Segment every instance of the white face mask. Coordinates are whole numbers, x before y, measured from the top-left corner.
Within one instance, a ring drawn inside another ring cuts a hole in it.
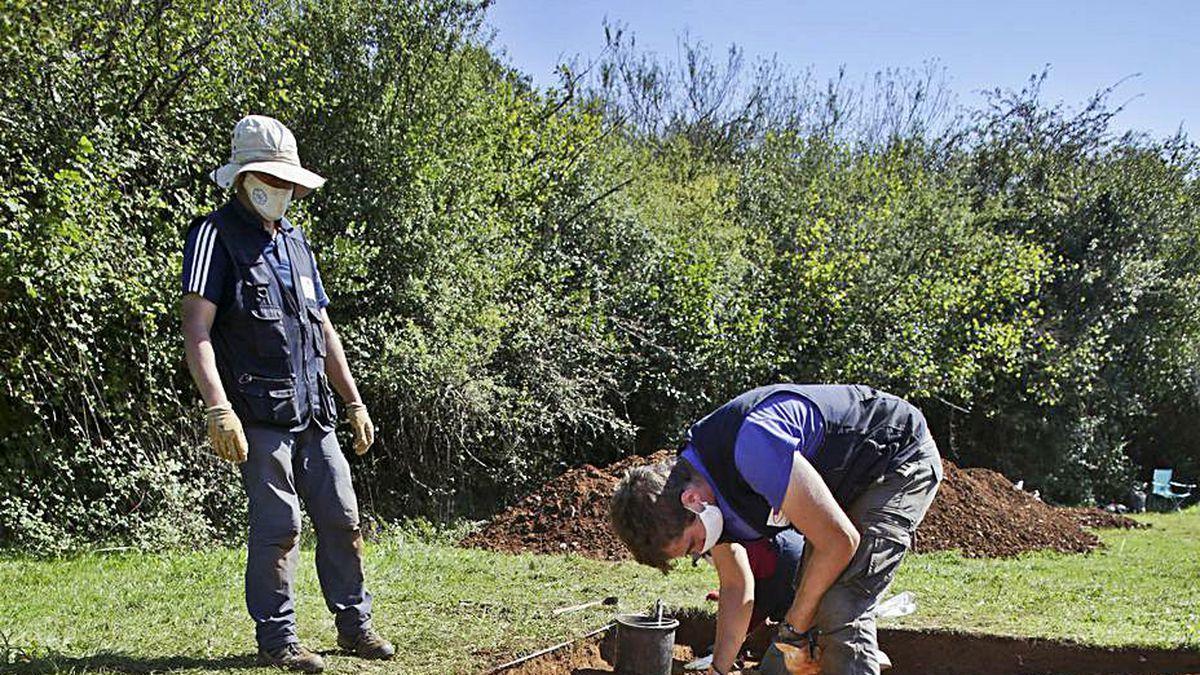
[[[707,554],[717,543],[723,531],[723,515],[719,508],[715,505],[706,503],[700,511],[692,511],[699,516],[705,531],[705,540],[703,548],[699,555]]]
[[[256,211],[264,218],[271,221],[277,221],[281,219],[289,205],[293,195],[293,187],[279,188],[271,186],[252,174],[247,173],[243,181],[243,186],[250,201]]]

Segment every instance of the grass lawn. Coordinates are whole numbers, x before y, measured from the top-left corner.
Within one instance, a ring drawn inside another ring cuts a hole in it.
[[[12,555],[0,558],[0,670],[19,673],[248,669],[253,666],[253,632],[242,601],[242,550],[217,549],[195,552],[91,554],[44,562]],[[658,597],[677,605],[702,605],[704,593],[716,584],[712,568],[683,566],[669,576],[632,564],[606,564],[571,556],[510,556],[458,549],[438,535],[394,534],[368,547],[368,581],[376,600],[376,624],[401,647],[397,661],[385,667],[334,654],[328,661],[332,672],[470,673],[504,659],[604,625],[612,611],[601,607],[554,619],[549,612],[556,607],[610,595],[620,596],[623,609],[642,608]],[[912,590],[918,595],[919,612],[889,625],[947,628],[1012,635],[1066,638],[1103,645],[1200,646],[1200,509],[1177,514],[1143,516],[1155,526],[1148,531],[1103,531],[1107,550],[1083,556],[1036,554],[1013,560],[966,560],[954,554],[914,555],[902,568],[893,590]],[[333,650],[335,635],[319,594],[310,549],[302,554],[298,607],[301,638],[314,649]]]
[[[1108,547],[1088,555],[1031,554],[1008,560],[972,560],[948,553],[913,556],[902,565],[892,589],[913,591],[918,596],[918,611],[892,624],[916,628],[949,628],[1000,635],[1063,638],[1099,645],[1137,645],[1200,648],[1200,506],[1179,513],[1136,515],[1137,520],[1154,525],[1148,530],[1103,530],[1098,532]]]

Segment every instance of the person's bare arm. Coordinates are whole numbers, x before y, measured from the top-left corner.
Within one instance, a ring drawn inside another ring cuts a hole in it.
[[[860,535],[846,514],[837,503],[821,477],[808,461],[797,452],[794,457],[789,483],[781,509],[795,528],[805,535],[805,544],[812,552],[803,569],[794,600],[785,618],[796,630],[805,631],[812,627],[819,604],[826,591],[831,587],[852,559],[860,541]]]
[[[334,388],[346,403],[362,403],[361,398],[354,379],[351,373],[342,343],[324,308],[321,310],[323,321],[323,333],[326,345],[325,372]]]
[[[752,615],[755,587],[755,583],[745,548],[738,544],[719,544],[712,549],[712,558],[719,577],[719,595],[716,634],[713,655],[713,666],[721,673],[730,673],[744,642]]]
[[[206,406],[211,407],[227,403],[228,399],[218,374],[210,333],[215,317],[217,306],[199,294],[189,293],[183,297],[181,305],[181,319],[187,364],[192,377]]]

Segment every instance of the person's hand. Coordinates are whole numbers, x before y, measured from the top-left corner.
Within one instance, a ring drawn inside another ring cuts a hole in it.
[[[820,656],[820,649],[816,647],[811,648],[807,645],[799,646],[780,641],[773,645],[782,653],[785,670],[790,675],[817,675],[821,672],[819,662]]]
[[[359,401],[347,405],[347,418],[353,432],[353,446],[356,455],[364,455],[373,443],[375,434],[374,427],[365,405]]]
[[[820,649],[815,644],[817,635],[815,631],[807,633],[795,633],[781,626],[780,631],[766,652],[759,666],[759,672],[765,675],[816,675],[820,673]]]
[[[206,408],[207,429],[211,446],[216,454],[226,460],[239,465],[247,459],[248,445],[242,424],[234,412],[230,403],[227,402]]]

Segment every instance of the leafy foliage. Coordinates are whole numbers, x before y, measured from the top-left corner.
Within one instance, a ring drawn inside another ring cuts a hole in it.
[[[933,66],[920,73],[885,73],[862,87],[792,76],[770,62],[747,67],[737,49],[718,60],[703,46],[687,45],[679,64],[658,63],[609,26],[610,50],[592,69],[565,65],[561,86],[540,92],[492,56],[481,33],[487,4],[442,0],[234,0],[210,7],[166,2],[9,0],[0,14],[0,462],[0,540],[46,552],[108,539],[149,546],[202,542],[241,530],[238,476],[204,448],[195,394],[183,364],[176,314],[183,230],[224,198],[204,175],[223,160],[230,126],[245,113],[271,113],[295,130],[305,162],[331,178],[328,186],[293,207],[316,249],[337,324],[380,432],[379,446],[354,467],[363,505],[378,516],[480,514],[565,465],[605,461],[672,442],[687,422],[739,389],[774,380],[868,382],[922,402],[946,451],[962,461],[996,466],[1063,501],[1118,496],[1141,465],[1171,464],[1185,476],[1200,471],[1194,419],[1200,413],[1197,147],[1183,138],[1113,137],[1103,94],[1077,114],[1039,102],[1038,79],[968,115],[954,114]]]

